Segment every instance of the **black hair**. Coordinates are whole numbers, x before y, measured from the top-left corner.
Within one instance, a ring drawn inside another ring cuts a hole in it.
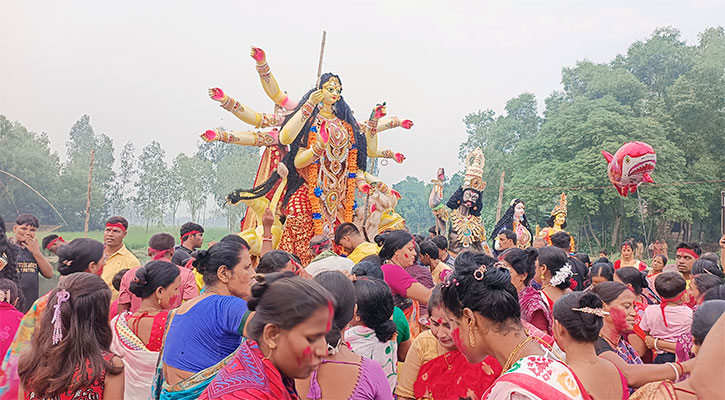
[[[626,240],[624,240],[620,245],[620,249],[626,246],[627,247],[628,247],[634,251],[636,247],[634,242],[632,240],[628,239]]]
[[[351,273],[358,277],[366,277],[379,279],[384,281],[384,275],[381,268],[382,263],[379,256],[374,254],[365,257],[358,263],[352,268]]]
[[[438,235],[434,237],[431,240],[439,249],[444,251],[448,249],[449,245],[448,241],[446,237],[442,235]]]
[[[19,226],[22,225],[30,225],[30,226],[35,228],[39,228],[39,221],[37,217],[31,214],[22,214],[17,217],[15,224]]]
[[[510,280],[510,275],[507,269],[496,267],[497,260],[483,253],[468,250],[463,252],[456,258],[454,271],[446,280],[442,288],[442,296],[445,307],[457,317],[462,317],[464,307],[468,308],[493,321],[498,325],[494,331],[505,331],[513,324],[520,327],[520,318],[521,312],[517,292]],[[485,271],[480,281],[480,267],[485,267]]]
[[[511,240],[512,240],[514,245],[517,244],[517,237],[516,233],[512,230],[508,229],[503,229],[497,234],[499,235],[503,234],[505,237]]]
[[[614,274],[615,270],[612,264],[608,262],[601,262],[597,261],[591,266],[589,270],[589,277],[590,281],[593,277],[604,277],[609,281],[613,281]]]
[[[574,254],[574,257],[583,263],[587,266],[590,266],[591,264],[591,260],[588,254],[584,253],[578,253]]]
[[[691,284],[694,283],[697,289],[701,295],[705,294],[709,290],[723,284],[723,279],[711,274],[700,274],[693,276]]]
[[[572,338],[578,342],[593,343],[598,340],[600,331],[603,325],[603,318],[594,314],[573,310],[582,308],[601,309],[603,306],[603,302],[597,295],[589,292],[574,292],[565,295],[558,300],[554,305],[553,310],[553,316],[567,331]]]
[[[438,232],[437,233],[437,228],[434,224],[434,226],[432,226],[428,229],[428,233],[436,235]]]
[[[664,299],[672,299],[676,297],[686,290],[687,284],[684,278],[678,272],[664,272],[657,275],[655,279],[655,288],[658,294]]]
[[[567,263],[567,253],[559,247],[550,246],[546,246],[538,250],[538,260],[540,265],[545,265],[553,278],[559,270],[561,270]],[[566,289],[570,287],[572,274],[570,274],[559,284],[555,286],[560,289]]]
[[[624,292],[628,290],[628,288],[624,283],[611,281],[609,282],[603,282],[592,287],[591,287],[590,291],[597,295],[604,303],[609,304],[615,300]]]
[[[416,234],[414,234],[412,235],[417,245],[418,245],[427,239],[429,239],[428,238],[422,235]]]
[[[568,254],[571,246],[571,235],[564,231],[560,231],[553,234],[550,238],[552,246],[559,248],[563,250]]]
[[[409,232],[402,230],[392,230],[376,235],[374,240],[378,245],[382,247],[378,254],[383,262],[390,260],[397,251],[405,247],[410,242],[414,239]]]
[[[419,244],[420,250],[421,255],[428,255],[432,259],[439,260],[439,250],[437,246],[430,240],[425,240]]]
[[[354,282],[357,298],[357,314],[360,318],[363,324],[369,328],[374,330],[377,338],[381,342],[385,342],[392,339],[397,331],[397,326],[391,319],[394,309],[394,302],[392,293],[390,287],[383,281],[377,279],[359,278]]]
[[[107,220],[106,224],[120,224],[127,230],[129,225],[127,220],[124,218],[120,216],[112,216]]]
[[[335,299],[334,318],[330,331],[326,334],[326,340],[328,344],[334,347],[340,343],[344,329],[353,318],[356,301],[356,295],[355,288],[351,280],[342,273],[338,271],[326,271],[315,276],[313,280],[329,291]]]
[[[715,264],[708,260],[704,259],[697,259],[693,264],[691,272],[691,275],[706,274],[710,274],[716,276],[721,279],[725,278],[725,275],[721,269]]]
[[[151,261],[135,271],[135,279],[130,282],[129,291],[136,296],[142,299],[149,297],[160,287],[166,288],[173,283],[180,274],[179,267],[175,264],[162,260]]]
[[[513,229],[514,215],[515,211],[515,207],[520,203],[525,203],[519,199],[513,199],[510,204],[510,205],[504,214],[501,218],[496,224],[492,232],[493,232],[494,237],[500,233],[504,229]],[[526,214],[524,214],[521,219],[520,223],[528,230],[531,237],[534,236],[531,230]]]
[[[339,225],[335,231],[334,240],[335,244],[339,245],[341,240],[345,236],[355,236],[360,235],[360,231],[353,223],[346,222]]]
[[[217,273],[218,269],[223,265],[227,267],[231,271],[241,260],[241,255],[244,250],[248,250],[248,248],[236,242],[226,241],[228,242],[220,242],[213,245],[207,250],[199,250],[194,253],[194,260],[192,264],[196,269],[198,273],[202,274],[204,283],[208,286],[215,284],[218,280]]]
[[[152,249],[161,251],[174,249],[175,244],[175,240],[173,236],[167,233],[156,233],[149,238],[148,247]]]
[[[271,250],[260,257],[259,263],[256,268],[256,272],[260,274],[264,274],[282,271],[293,258],[291,253],[283,250]]]
[[[3,260],[0,260],[4,265],[0,273],[0,278],[8,279],[15,282],[19,282],[20,276],[17,270],[16,259],[17,251],[17,247],[11,244],[6,235],[5,228],[5,221],[0,217],[0,257]]]
[[[230,234],[225,236],[219,241],[222,242],[229,242],[229,241],[238,243],[249,250],[249,246],[247,242],[243,238],[238,235],[234,234]]]
[[[310,116],[294,140],[289,146],[289,151],[282,160],[288,170],[287,186],[281,207],[285,207],[291,197],[305,182],[304,178],[300,175],[294,164],[294,160],[299,151],[307,146],[309,133],[320,109],[315,107]],[[354,117],[352,111],[341,95],[332,108],[334,115],[351,126],[354,138],[353,148],[357,150],[357,169],[365,172],[367,165],[367,140],[365,134],[361,132],[359,126]],[[254,188],[248,190],[238,189],[227,196],[228,201],[235,204],[242,200],[249,200],[261,197],[270,192],[282,177],[275,171],[271,174],[269,179]],[[298,102],[298,106],[287,115],[280,126],[280,132],[292,118],[296,116],[297,112],[307,101],[310,95],[331,79],[336,78],[342,86],[342,80],[338,76],[331,73],[323,73],[316,87],[307,92]]]
[[[703,298],[703,302],[711,300],[725,300],[725,284],[721,284],[717,286],[710,289],[704,294]]]
[[[668,260],[668,259],[666,255],[662,254],[659,254],[652,257],[653,260],[658,257],[661,258],[664,267],[665,265],[666,267]]]
[[[315,235],[310,239],[310,243],[309,245],[311,250],[314,250],[315,255],[319,254],[332,248],[332,244],[330,238],[325,235]]]
[[[41,244],[42,248],[42,250],[47,250],[50,243],[54,240],[60,237],[58,236],[60,235],[53,234],[52,234],[45,236],[42,240]]]
[[[702,250],[699,244],[695,243],[681,242],[677,244],[676,249],[677,250],[682,249],[680,248],[688,249],[692,250],[698,257],[702,254]]]
[[[702,345],[707,335],[712,327],[725,312],[725,300],[711,300],[701,304],[694,313],[691,328],[691,333],[693,337],[693,342],[698,345]]]
[[[193,231],[197,231],[201,233],[204,233],[204,228],[200,225],[193,222],[185,222],[180,228],[180,237],[183,242],[186,238],[185,237],[188,233]]]
[[[599,252],[601,254],[605,254],[603,255],[607,256],[609,255],[609,251],[605,249],[600,249]]]
[[[553,227],[557,215],[563,212],[558,212],[557,214],[551,215],[547,218],[546,223],[548,227]],[[567,224],[566,218],[565,221],[561,226],[562,229],[566,228]],[[565,215],[567,214],[565,213],[564,213]]]
[[[261,339],[264,328],[267,324],[273,324],[283,330],[289,330],[303,322],[315,312],[322,308],[335,307],[335,299],[330,292],[315,281],[302,279],[291,272],[283,272],[264,275],[259,275],[255,278],[257,282],[251,288],[252,297],[247,304],[250,311],[255,311],[255,315],[248,323],[249,337],[257,341]]]
[[[720,264],[720,257],[716,254],[712,252],[704,252],[700,257],[700,259],[708,260],[709,261],[716,265],[716,266],[721,267],[719,264]]]
[[[17,284],[11,280],[3,278],[0,278],[0,294],[3,294],[0,297],[3,300],[0,300],[12,305],[17,309],[22,309],[24,305],[24,297],[23,292]]]
[[[59,247],[57,252],[58,258],[57,268],[60,274],[65,276],[74,273],[87,271],[89,267],[90,263],[99,261],[104,256],[103,251],[103,244],[96,240],[88,238],[78,238],[73,240],[69,243],[63,246]]]
[[[459,187],[453,195],[449,199],[447,203],[447,207],[451,209],[456,209],[460,207],[463,197],[464,192],[468,191],[472,191],[479,195],[476,201],[472,206],[469,212],[474,216],[479,217],[481,213],[482,209],[482,193],[476,189]]]
[[[112,279],[112,286],[117,290],[115,291],[120,291],[120,287],[124,276],[130,269],[127,268],[119,270]]]
[[[523,284],[528,285],[535,276],[535,268],[536,270],[535,262],[538,256],[538,249],[531,247],[524,250],[517,248],[508,249],[501,257],[501,259],[509,263],[518,274],[527,274]]]
[[[432,312],[434,308],[444,307],[443,299],[442,294],[442,284],[437,284],[432,290],[427,307],[428,311],[428,316],[430,317],[432,316]]]
[[[643,288],[648,288],[649,285],[646,272],[640,271],[634,267],[623,267],[615,271],[615,275],[625,284],[631,284],[635,294],[637,295],[641,295]]]

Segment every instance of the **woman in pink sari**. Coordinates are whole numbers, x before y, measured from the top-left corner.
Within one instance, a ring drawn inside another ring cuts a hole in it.
[[[17,285],[12,281],[8,279],[0,279],[0,354],[6,353],[13,339],[22,319],[24,314],[16,308],[19,304],[20,300],[20,291]]]

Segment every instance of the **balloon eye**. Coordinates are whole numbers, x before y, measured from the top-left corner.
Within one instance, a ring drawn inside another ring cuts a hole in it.
[[[632,160],[631,159],[629,156],[625,156],[624,162],[625,161],[627,163],[628,163]]]

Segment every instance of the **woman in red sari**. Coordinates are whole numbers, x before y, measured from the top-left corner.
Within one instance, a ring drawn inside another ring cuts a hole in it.
[[[400,368],[396,393],[401,400],[414,399],[472,398],[479,399],[487,388],[501,374],[501,366],[495,358],[488,356],[481,363],[469,364],[456,346],[451,335],[450,324],[442,304],[441,289],[440,285],[435,287],[428,303],[430,325],[431,329],[423,332],[415,340],[409,351],[404,365]]]
[[[202,394],[200,399],[276,399],[295,400],[299,399],[293,379],[306,379],[320,364],[323,356],[327,355],[326,333],[330,330],[334,315],[334,299],[328,291],[315,282],[302,279],[291,272],[260,275],[257,282],[252,288],[252,298],[248,303],[249,309],[256,312],[247,325],[248,339],[242,343],[229,363],[217,375]]]

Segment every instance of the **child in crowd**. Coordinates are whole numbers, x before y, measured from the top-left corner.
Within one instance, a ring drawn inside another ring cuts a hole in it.
[[[122,269],[114,276],[112,281],[112,285],[116,291],[120,291],[122,280],[126,272],[127,272],[131,269]],[[118,298],[112,302],[109,313],[109,320],[113,319],[118,313],[118,303],[119,299]]]
[[[672,272],[662,272],[655,280],[655,287],[662,300],[661,304],[647,306],[639,326],[646,333],[654,338],[653,349],[657,355],[654,360],[654,364],[663,364],[669,362],[675,362],[676,358],[674,353],[663,351],[658,345],[659,340],[676,343],[681,335],[689,335],[693,314],[692,309],[682,303],[686,302],[684,296],[686,292],[686,281],[680,274]]]
[[[23,301],[22,292],[16,284],[11,280],[2,278],[0,281],[0,354],[5,355],[13,339],[22,319],[24,314],[17,310],[22,306]]]

